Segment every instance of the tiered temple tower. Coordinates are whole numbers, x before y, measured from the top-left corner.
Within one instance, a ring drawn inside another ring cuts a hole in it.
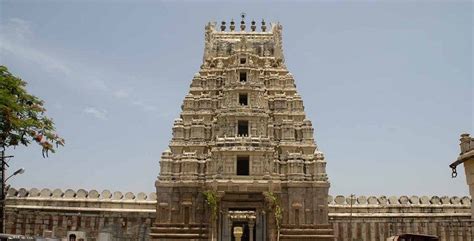
[[[295,82],[285,65],[282,46],[282,25],[273,23],[269,29],[263,20],[258,32],[255,21],[251,22],[248,30],[243,16],[239,27],[232,20],[227,31],[225,21],[217,31],[215,23],[209,23],[205,28],[205,45],[203,63],[198,73],[194,75],[188,94],[183,101],[181,116],[174,121],[173,136],[168,149],[163,152],[160,163],[160,174],[156,182],[157,196],[157,218],[150,235],[153,240],[193,240],[244,241],[275,241],[279,235],[280,240],[334,240],[332,230],[328,224],[328,208],[327,201],[329,184],[325,169],[326,163],[314,140],[312,122],[306,118],[301,97],[297,92]]]

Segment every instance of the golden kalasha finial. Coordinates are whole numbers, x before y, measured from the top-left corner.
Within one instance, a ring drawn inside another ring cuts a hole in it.
[[[223,21],[221,23],[221,31],[225,31],[226,27],[226,23],[227,22]]]
[[[230,30],[233,31],[235,30],[235,23],[233,19],[232,19],[230,23]]]
[[[245,23],[245,13],[241,13],[241,26],[240,24],[241,31],[245,31],[246,26]]]
[[[255,32],[256,28],[256,24],[255,20],[252,20],[251,24],[251,28],[252,32]]]

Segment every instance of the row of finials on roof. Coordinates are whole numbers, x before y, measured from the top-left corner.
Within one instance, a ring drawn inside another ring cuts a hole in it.
[[[241,31],[245,31],[246,25],[244,19],[244,15],[240,23],[240,27]],[[267,28],[265,20],[262,19],[261,26],[261,30],[262,32],[266,32]],[[251,21],[251,25],[250,27],[252,32],[256,32],[256,26],[257,28],[255,20],[253,20]],[[235,21],[232,19],[229,26],[230,30],[230,31],[234,31],[236,27],[235,25]],[[226,22],[222,20],[220,28],[222,32],[226,30]]]

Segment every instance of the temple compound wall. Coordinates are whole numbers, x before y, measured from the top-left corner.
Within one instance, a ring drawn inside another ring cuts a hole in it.
[[[83,241],[108,240],[112,241],[139,240],[150,240],[149,232],[155,222],[157,202],[155,193],[148,194],[142,193],[137,194],[105,191],[100,193],[94,190],[88,191],[81,189],[77,191],[70,190],[29,189],[31,190],[10,188],[6,203],[6,233],[34,236],[66,238],[71,234],[84,234]],[[470,218],[471,197],[423,196],[380,197],[346,196],[339,195],[334,197],[328,196],[329,222],[334,230],[334,234],[338,241],[360,240],[365,241],[385,241],[387,237],[400,233],[420,233],[437,235],[444,241],[473,241],[473,224]]]

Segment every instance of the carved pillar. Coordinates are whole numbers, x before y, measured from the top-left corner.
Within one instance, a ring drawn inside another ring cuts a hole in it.
[[[332,225],[334,232],[335,238],[336,236],[339,240],[340,239],[339,228],[339,224],[338,222],[334,222]]]
[[[344,222],[342,224],[342,240],[349,240],[349,234],[348,227],[348,223]]]
[[[228,213],[226,212],[222,214],[222,218],[223,218],[221,230],[222,234],[222,239],[223,241],[230,240],[229,232],[228,227],[229,220],[228,217]]]
[[[446,228],[443,224],[442,222],[440,229],[440,240],[442,241],[446,241],[447,239],[446,232]]]
[[[360,236],[364,241],[368,240],[367,237],[367,224],[366,222],[363,222],[359,225],[361,225],[360,230],[361,233]]]
[[[376,240],[376,226],[374,221],[370,222],[370,240]]]
[[[228,230],[230,234],[229,235],[229,241],[233,240],[232,239],[232,235],[235,235],[233,234],[232,225],[232,219],[231,221],[229,216],[228,221],[228,226],[227,230]]]
[[[414,233],[414,230],[412,230],[412,220],[410,220],[410,221],[406,223],[406,232],[409,233]]]
[[[429,223],[429,225],[430,229],[429,234],[436,235],[437,235],[438,231],[438,224],[434,222],[433,222]]]
[[[472,234],[474,230],[472,227],[467,226],[466,229],[466,239],[464,240],[472,240],[473,236],[473,234]]]
[[[257,241],[263,239],[261,230],[263,226],[263,221],[262,217],[261,210],[257,210],[256,221],[255,227],[256,231],[256,237],[255,237]]]
[[[458,225],[457,232],[456,236],[458,240],[462,240],[463,238],[463,227],[460,225],[459,227]]]
[[[224,225],[224,221],[225,213],[224,215],[223,211],[219,211],[221,212],[218,212],[218,221],[217,219],[218,225],[218,234],[217,238],[218,240],[222,240],[223,238],[223,232],[222,228]]]
[[[254,227],[254,223],[255,222],[251,221],[248,223],[249,229],[249,241],[254,241],[253,231]]]
[[[357,238],[357,224],[359,223],[355,222],[351,222],[353,223],[350,223],[350,239],[353,240],[355,238]]]

